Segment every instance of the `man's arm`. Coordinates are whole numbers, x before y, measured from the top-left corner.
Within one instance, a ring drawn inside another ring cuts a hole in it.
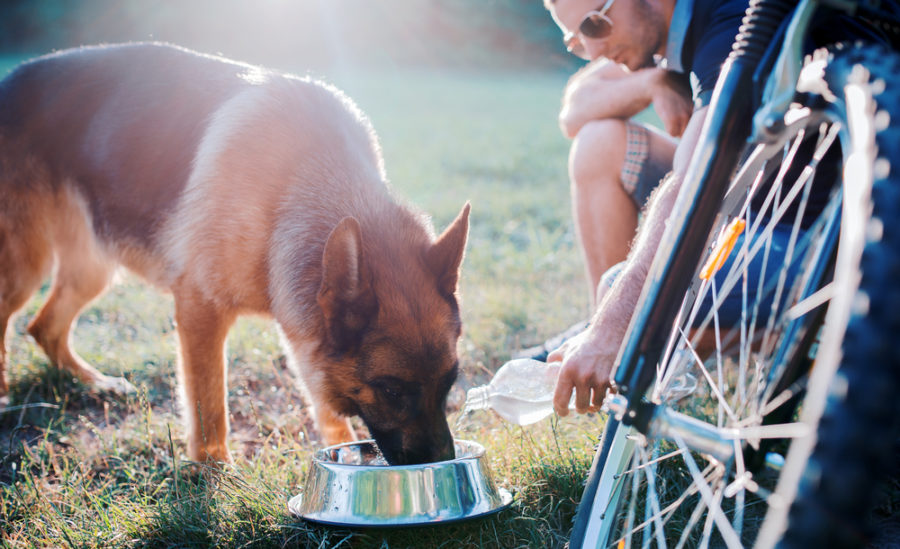
[[[554,408],[562,417],[568,413],[568,405],[573,389],[576,395],[575,403],[577,413],[598,410],[610,385],[614,363],[652,262],[666,227],[669,214],[673,210],[690,157],[698,141],[707,110],[704,106],[693,114],[675,153],[672,175],[664,180],[651,199],[642,224],[626,264],[613,285],[604,295],[587,330],[549,355],[548,361],[563,361],[554,398]]]
[[[566,87],[559,119],[561,129],[567,137],[573,138],[585,124],[593,120],[614,118],[628,119],[645,109],[653,103],[667,130],[673,136],[681,135],[692,110],[689,90],[681,77],[663,69],[651,68],[629,71],[622,66],[607,60],[598,60],[586,66],[572,77]]]

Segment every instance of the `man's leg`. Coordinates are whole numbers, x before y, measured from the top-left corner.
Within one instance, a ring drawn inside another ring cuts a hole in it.
[[[586,266],[592,309],[597,306],[599,297],[615,276],[611,271],[603,283],[603,275],[626,258],[637,228],[639,212],[664,175],[670,171],[677,141],[657,130],[632,122],[615,119],[607,119],[592,122],[584,126],[573,141],[569,161],[573,215]],[[512,358],[527,357],[542,360],[565,341],[584,330],[588,323],[584,321],[572,325],[568,329],[539,345],[514,352]]]
[[[596,306],[595,297],[598,284],[602,276],[608,269],[626,258],[636,231],[640,209],[663,175],[669,171],[677,142],[669,136],[635,123],[616,119],[592,121],[584,126],[573,141],[569,159],[569,166],[574,220],[585,260],[592,307]]]

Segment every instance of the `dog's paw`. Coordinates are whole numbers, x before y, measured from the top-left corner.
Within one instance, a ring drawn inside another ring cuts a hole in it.
[[[207,444],[194,449],[189,449],[189,455],[192,462],[196,464],[219,469],[234,463],[231,453],[224,444]]]
[[[93,388],[102,392],[107,392],[123,396],[136,394],[137,390],[131,383],[124,378],[120,377],[104,376],[93,383]]]
[[[9,395],[2,395],[4,396],[0,396],[0,412],[4,411],[9,405],[10,399],[9,400]]]

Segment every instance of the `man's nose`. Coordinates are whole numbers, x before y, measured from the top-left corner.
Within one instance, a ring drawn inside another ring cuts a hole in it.
[[[602,39],[598,40],[586,38],[582,38],[582,43],[585,49],[585,51],[590,60],[596,60],[602,57],[605,57],[607,52],[607,47],[606,40]]]

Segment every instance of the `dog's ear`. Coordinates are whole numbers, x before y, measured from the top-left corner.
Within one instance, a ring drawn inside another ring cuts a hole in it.
[[[334,349],[339,352],[346,352],[352,343],[358,340],[358,334],[365,329],[376,310],[377,305],[362,245],[361,231],[358,221],[352,217],[346,217],[338,223],[329,236],[324,249],[322,268],[323,276],[317,299],[325,317],[328,339]]]
[[[430,269],[438,277],[438,285],[441,292],[449,295],[455,293],[458,281],[460,267],[463,259],[469,226],[468,222],[470,207],[468,201],[456,218],[450,225],[436,240],[426,254],[426,260]]]

